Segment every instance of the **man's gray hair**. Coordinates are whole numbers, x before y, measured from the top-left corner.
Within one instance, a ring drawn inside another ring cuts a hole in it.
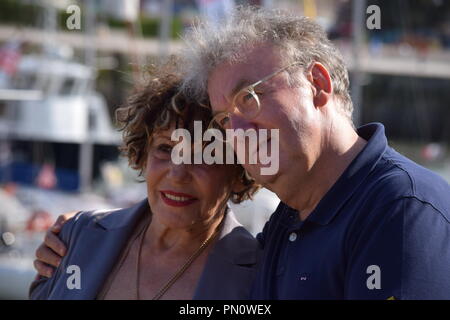
[[[309,18],[290,14],[284,11],[250,7],[238,7],[227,21],[217,27],[207,22],[198,23],[184,37],[186,47],[182,54],[184,73],[184,81],[181,87],[186,93],[198,99],[205,99],[207,92],[207,81],[209,75],[215,67],[224,62],[236,63],[244,57],[240,56],[244,49],[259,44],[269,43],[279,48],[286,65],[298,61],[305,69],[314,61],[322,63],[330,73],[335,96],[342,102],[341,110],[351,121],[352,117],[353,107],[349,92],[349,81],[348,72],[341,55],[328,38],[323,28]]]

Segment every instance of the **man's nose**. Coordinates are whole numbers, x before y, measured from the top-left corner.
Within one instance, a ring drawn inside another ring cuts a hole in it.
[[[255,124],[239,115],[232,115],[231,118],[232,129],[236,130],[237,129],[243,129],[244,131],[247,130],[252,129],[257,130],[257,126]]]

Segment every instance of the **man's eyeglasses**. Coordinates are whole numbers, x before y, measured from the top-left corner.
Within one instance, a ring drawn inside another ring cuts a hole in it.
[[[262,83],[268,80],[289,68],[291,66],[300,64],[300,62],[295,62],[276,71],[256,82],[238,91],[236,95],[233,97],[232,104],[232,108],[233,112],[225,111],[216,114],[211,121],[208,128],[224,129],[228,129],[232,128],[231,114],[232,115],[236,109],[238,114],[248,120],[256,118],[259,114],[261,110],[261,103],[255,88]]]

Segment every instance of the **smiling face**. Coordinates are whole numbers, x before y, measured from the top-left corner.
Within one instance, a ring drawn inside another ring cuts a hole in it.
[[[173,124],[169,129],[156,132],[152,135],[151,143],[148,148],[146,165],[144,170],[147,187],[148,201],[153,214],[153,219],[171,228],[192,229],[208,225],[221,218],[224,210],[224,206],[230,195],[236,175],[236,166],[227,165],[187,164],[175,165],[171,159],[171,152],[173,147],[177,142],[171,141],[171,133],[176,128]]]
[[[261,111],[255,119],[245,119],[237,114],[232,115],[233,129],[279,129],[279,171],[273,175],[260,175],[260,164],[253,165],[242,164],[255,179],[276,193],[283,201],[287,201],[298,192],[300,182],[308,179],[308,175],[320,155],[321,139],[321,127],[323,123],[323,117],[321,108],[316,108],[313,101],[313,93],[312,86],[305,78],[301,85],[294,87],[289,86],[287,71],[278,74],[269,80],[255,88],[261,103]],[[208,84],[208,92],[214,114],[223,111],[233,112],[231,105],[233,93],[244,87],[261,79],[286,66],[277,50],[269,45],[255,47],[246,53],[246,60],[237,64],[221,63],[210,74]]]

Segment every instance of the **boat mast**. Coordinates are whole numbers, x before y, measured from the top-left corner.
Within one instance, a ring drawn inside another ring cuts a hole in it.
[[[89,40],[93,38],[95,29],[96,9],[94,1],[85,1],[86,7],[84,15],[85,42],[86,42],[84,55],[85,63],[92,71],[92,75],[88,82],[85,94],[87,98],[92,96],[94,89],[94,85],[96,65],[96,52],[95,43]],[[86,134],[84,141],[80,144],[79,161],[80,185],[80,192],[88,192],[92,189],[93,166],[93,160],[94,146],[91,139],[91,128],[89,118],[89,103],[86,112],[87,121]]]
[[[352,48],[353,66],[354,66],[352,74],[351,91],[352,98],[354,109],[353,116],[353,120],[356,126],[361,125],[362,117],[362,104],[363,100],[362,98],[363,90],[362,86],[365,75],[361,68],[361,51],[363,46],[365,33],[365,22],[366,0],[354,0],[352,3]]]

